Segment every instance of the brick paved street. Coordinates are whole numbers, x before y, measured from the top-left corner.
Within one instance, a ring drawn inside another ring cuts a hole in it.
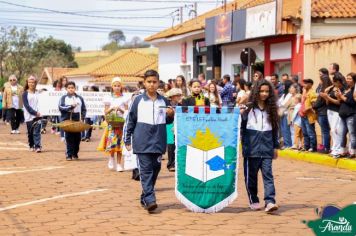
[[[263,212],[251,212],[247,206],[247,197],[244,185],[241,164],[239,170],[239,196],[231,206],[216,214],[198,214],[189,212],[174,196],[174,175],[163,167],[157,183],[158,210],[156,214],[149,214],[141,208],[138,198],[140,191],[139,182],[130,180],[131,172],[120,173],[109,171],[106,167],[107,162],[103,154],[95,151],[100,135],[99,131],[94,131],[94,136],[91,143],[82,143],[79,161],[68,162],[64,161],[64,145],[56,135],[50,134],[43,135],[44,153],[36,154],[27,150],[25,129],[20,135],[10,135],[8,126],[0,124],[0,235],[124,235],[239,235],[312,235],[312,231],[300,221],[315,219],[314,209],[325,204],[335,204],[342,207],[356,201],[355,172],[290,160],[280,159],[275,162],[274,171],[277,193],[277,200],[281,207],[276,215],[267,215]],[[163,166],[167,164],[165,159]]]

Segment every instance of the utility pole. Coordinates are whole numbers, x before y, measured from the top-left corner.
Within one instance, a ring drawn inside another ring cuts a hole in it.
[[[180,7],[179,11],[180,17],[180,22],[182,25],[183,21],[183,7]]]

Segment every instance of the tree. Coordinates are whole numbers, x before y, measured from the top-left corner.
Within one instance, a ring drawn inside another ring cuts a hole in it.
[[[33,55],[38,62],[44,58],[48,58],[48,54],[53,54],[53,51],[57,56],[61,55],[62,56],[64,61],[67,61],[67,64],[62,66],[67,67],[74,62],[74,55],[72,46],[70,44],[66,44],[63,40],[54,39],[53,37],[47,37],[49,38],[44,38],[38,39],[35,43],[34,41],[33,50]]]
[[[9,55],[10,50],[9,39],[8,29],[3,27],[1,27],[0,30],[0,78],[4,78],[5,76],[5,60]]]
[[[115,42],[116,44],[120,44],[120,42],[125,42],[126,38],[122,30],[114,30],[109,33],[109,39],[111,42]]]
[[[32,69],[36,63],[32,55],[32,48],[34,40],[36,36],[34,29],[25,27],[18,30],[15,26],[10,30],[9,37],[9,42],[10,48],[9,55],[6,61],[5,66],[7,67],[7,71],[11,74],[13,73],[17,74],[17,75],[20,80],[27,74],[32,73]]]
[[[113,53],[120,49],[120,46],[115,42],[111,42],[107,44],[105,44],[102,48],[102,50],[111,51]]]
[[[145,48],[150,47],[150,44],[147,43],[143,41],[140,37],[136,36],[135,36],[131,39],[132,40],[121,47],[124,48]]]

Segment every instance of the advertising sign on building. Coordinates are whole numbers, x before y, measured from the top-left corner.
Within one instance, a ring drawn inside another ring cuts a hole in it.
[[[228,13],[217,16],[215,19],[215,44],[219,44],[229,42],[231,41],[232,29],[232,13]]]
[[[246,9],[246,39],[252,38],[256,38],[265,36],[274,35],[276,34],[276,2],[272,2],[266,4],[260,5],[250,8]]]

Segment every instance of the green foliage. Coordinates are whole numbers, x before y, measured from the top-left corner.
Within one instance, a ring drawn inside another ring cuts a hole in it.
[[[119,44],[121,42],[125,42],[126,38],[122,30],[115,30],[110,32],[108,37],[111,42],[116,42],[114,43]]]
[[[78,67],[78,65],[75,61],[72,45],[66,43],[62,40],[55,39],[52,37],[38,39],[34,29],[25,27],[19,29],[15,27],[10,27],[4,28],[3,26],[0,30],[0,77],[6,78],[11,74],[16,74],[20,81],[27,76],[31,74],[37,74],[39,76],[44,67]]]

